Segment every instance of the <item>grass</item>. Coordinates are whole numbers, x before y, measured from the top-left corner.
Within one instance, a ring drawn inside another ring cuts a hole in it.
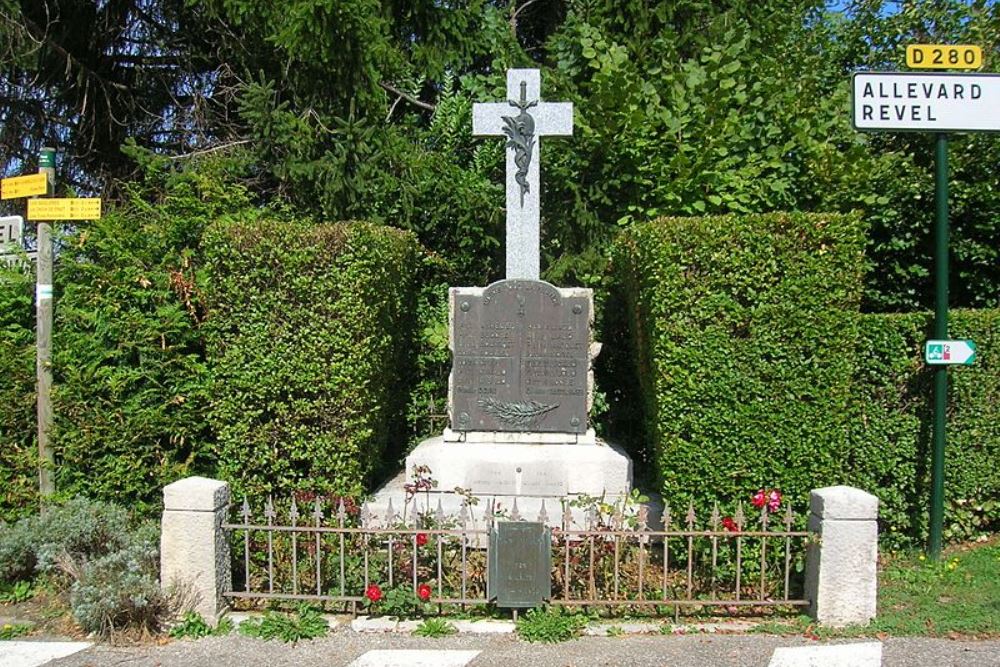
[[[929,561],[921,555],[898,558],[888,563],[881,573],[878,617],[875,624],[880,631],[893,635],[919,635],[940,636],[963,635],[1000,636],[1000,542],[983,546],[969,546],[953,550],[936,562]]]
[[[806,616],[784,622],[761,624],[755,631],[782,634],[804,634],[817,639],[864,636],[920,636],[962,638],[1000,637],[1000,540],[987,544],[959,546],[950,550],[938,561],[931,561],[921,554],[909,554],[886,557],[880,566],[877,617],[869,626],[833,629],[817,626]]]

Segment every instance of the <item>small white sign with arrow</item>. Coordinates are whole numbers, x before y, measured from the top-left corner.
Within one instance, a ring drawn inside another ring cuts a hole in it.
[[[925,344],[925,360],[928,365],[972,365],[976,358],[976,344],[971,340],[928,340]]]

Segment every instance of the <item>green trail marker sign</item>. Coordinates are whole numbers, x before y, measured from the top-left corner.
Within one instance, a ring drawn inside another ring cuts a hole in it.
[[[925,346],[925,361],[934,367],[934,393],[932,479],[928,553],[933,560],[939,558],[942,546],[946,431],[946,415],[949,365],[973,363],[976,346],[970,341],[948,340],[949,225],[948,198],[948,132],[1000,132],[1000,75],[976,73],[880,72],[858,72],[853,75],[852,115],[854,128],[864,131],[927,132],[935,134],[935,313],[933,337]],[[948,45],[930,45],[942,49],[942,54]],[[954,63],[956,69],[964,68],[964,63]]]
[[[925,346],[925,360],[928,365],[972,365],[976,358],[976,344],[971,340],[927,340]]]

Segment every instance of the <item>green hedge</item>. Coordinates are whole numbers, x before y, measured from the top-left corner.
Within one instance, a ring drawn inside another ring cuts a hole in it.
[[[931,336],[933,317],[926,313],[880,315],[872,314],[862,316],[857,352],[856,405],[848,481],[877,494],[881,501],[880,517],[890,540],[901,543],[912,537],[924,541],[928,530],[932,413],[932,372],[922,362],[922,344]],[[993,351],[1000,349],[1000,310],[953,310],[950,319],[950,336],[970,339],[977,343],[978,357],[973,366],[950,369],[945,478],[945,538],[953,541],[1000,528],[1000,369]]]
[[[883,535],[893,546],[909,543],[926,535],[929,479],[930,375],[921,360],[921,345],[929,333],[930,315],[860,315],[864,224],[852,215],[771,214],[759,216],[663,219],[630,228],[617,241],[613,253],[616,280],[626,306],[639,382],[636,400],[642,405],[643,433],[660,487],[668,501],[710,503],[721,498],[745,497],[760,487],[780,487],[802,508],[810,488],[843,483],[856,485],[880,496]],[[997,336],[998,311],[957,311],[952,318],[951,335],[976,339],[982,356],[975,367],[952,370],[946,493],[946,533],[953,540],[996,527],[1000,450],[1000,377],[988,358]]]
[[[411,236],[388,228],[355,223],[336,226],[260,221],[260,217],[288,216],[287,212],[266,213],[221,170],[204,165],[192,170],[157,172],[125,189],[123,200],[101,220],[63,228],[55,271],[55,314],[53,356],[57,495],[63,498],[79,495],[130,505],[143,514],[157,510],[163,485],[189,474],[233,476],[239,487],[261,492],[303,487],[357,492],[388,443],[403,448],[407,395],[412,379],[406,368],[418,248]],[[0,268],[0,519],[12,520],[37,508],[37,471],[35,397],[34,275]],[[214,224],[230,217],[244,222]],[[316,446],[315,459],[303,451]]]
[[[234,484],[237,493],[259,494],[295,490],[357,494],[363,491],[390,440],[403,438],[409,371],[419,249],[412,234],[361,223],[313,225],[295,222],[251,219],[225,222],[212,226],[206,236],[208,325],[208,359],[214,370],[212,421],[217,426],[220,475]]]
[[[746,497],[754,489],[777,486],[800,499],[820,480],[840,480],[848,446],[849,411],[853,364],[848,353],[857,337],[857,311],[860,304],[864,226],[857,217],[837,215],[770,214],[764,215],[663,219],[631,228],[616,244],[613,260],[629,308],[639,364],[640,399],[644,406],[645,430],[666,499],[672,502],[693,499],[703,507],[720,498]]]
[[[0,520],[10,520],[37,507],[37,466],[35,382],[34,293],[34,276],[26,269],[20,270],[0,264]]]
[[[136,507],[141,513],[158,507],[162,485],[188,475],[210,473],[214,468],[211,427],[207,420],[209,370],[205,362],[195,274],[203,229],[229,201],[234,204],[246,203],[240,192],[209,198],[213,185],[198,178],[175,184],[174,197],[152,204],[137,196],[98,220],[83,224],[66,238],[56,267],[55,318],[53,339],[56,488],[60,497],[84,496]]]

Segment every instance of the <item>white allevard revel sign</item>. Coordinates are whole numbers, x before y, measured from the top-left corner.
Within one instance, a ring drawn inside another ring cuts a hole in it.
[[[956,73],[864,72],[853,76],[853,125],[860,130],[930,131],[935,132],[957,131],[1000,132],[1000,75]]]
[[[20,216],[6,216],[0,218],[0,254],[8,251],[15,247],[20,247],[23,230],[23,218]]]

